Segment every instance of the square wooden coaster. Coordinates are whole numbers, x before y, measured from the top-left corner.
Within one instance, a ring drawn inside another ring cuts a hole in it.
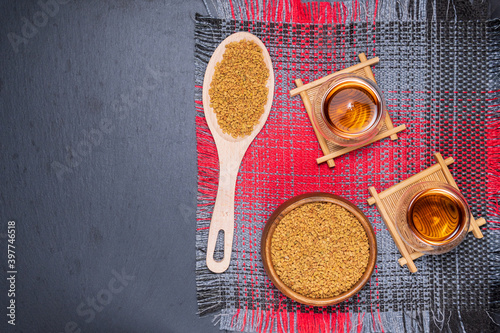
[[[369,191],[372,196],[367,200],[369,205],[376,204],[385,224],[394,240],[397,247],[402,256],[398,261],[401,266],[407,265],[411,273],[418,271],[413,261],[426,254],[418,252],[404,243],[397,231],[394,222],[397,204],[408,187],[416,183],[428,181],[438,181],[446,183],[458,189],[458,187],[447,166],[454,162],[454,158],[450,157],[444,160],[440,153],[435,153],[434,158],[438,163],[418,173],[378,194],[375,187],[370,187]],[[469,230],[477,238],[482,238],[483,235],[479,227],[486,223],[484,218],[475,219],[471,214],[471,224]]]
[[[312,118],[313,108],[312,103],[321,85],[333,77],[340,74],[347,73],[353,73],[367,78],[375,82],[375,78],[371,69],[371,66],[379,62],[379,58],[377,57],[367,60],[365,53],[359,54],[360,63],[336,72],[326,76],[304,85],[301,79],[295,79],[297,87],[289,92],[292,97],[300,94],[310,121],[324,156],[317,159],[318,164],[325,162],[331,167],[335,166],[334,158],[338,157],[347,153],[388,137],[394,140],[398,139],[397,133],[402,131],[407,128],[404,124],[394,128],[391,118],[387,112],[384,124],[377,135],[373,139],[366,143],[361,145],[350,147],[346,147],[335,144],[330,141],[325,139],[315,127]]]

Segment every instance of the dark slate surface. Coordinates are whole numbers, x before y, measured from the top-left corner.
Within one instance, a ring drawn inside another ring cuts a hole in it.
[[[99,0],[65,3],[45,8],[50,15],[40,15],[41,6],[33,1],[1,1],[0,6],[0,268],[0,332],[220,332],[211,322],[211,316],[203,318],[197,316],[194,269],[194,214],[196,191],[196,156],[193,99],[193,18],[195,12],[206,13],[202,1],[152,1]],[[7,223],[10,219],[16,221],[16,327],[7,325]],[[492,10],[499,16],[498,0]]]
[[[0,259],[0,332],[118,332],[220,332],[212,323],[212,317],[199,318],[196,314],[195,245],[196,156],[193,97],[194,57],[194,13],[207,13],[202,1],[73,1],[46,9],[53,16],[37,14],[41,9],[36,0],[26,1],[1,1],[0,6]],[[16,279],[16,329],[6,324],[7,304],[7,223],[10,219],[16,221],[17,274]]]

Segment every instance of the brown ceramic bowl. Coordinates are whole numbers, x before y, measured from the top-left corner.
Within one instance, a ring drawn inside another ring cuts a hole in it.
[[[362,211],[349,201],[336,195],[328,193],[317,192],[303,194],[290,199],[278,207],[269,218],[263,231],[261,245],[261,254],[265,270],[268,276],[273,283],[283,294],[300,303],[313,306],[326,306],[339,303],[351,297],[360,291],[370,278],[372,274],[376,261],[377,253],[377,246],[374,231],[369,221]],[[313,202],[327,202],[336,204],[346,209],[354,215],[359,221],[363,227],[367,235],[370,248],[369,261],[366,270],[358,282],[349,290],[335,297],[319,299],[306,297],[294,291],[283,283],[277,274],[273,266],[271,256],[271,242],[274,231],[282,218],[291,211],[301,205]]]

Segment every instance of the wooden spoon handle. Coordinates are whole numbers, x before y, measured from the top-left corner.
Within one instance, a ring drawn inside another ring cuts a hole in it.
[[[239,164],[234,169],[234,163],[231,169],[222,159],[220,165],[219,185],[211,222],[209,231],[207,249],[207,256],[206,260],[207,266],[212,272],[221,273],[227,270],[230,263],[231,257],[234,229],[234,202],[236,182]],[[223,235],[224,253],[222,260],[217,261],[213,258],[218,236],[220,230],[224,231]]]

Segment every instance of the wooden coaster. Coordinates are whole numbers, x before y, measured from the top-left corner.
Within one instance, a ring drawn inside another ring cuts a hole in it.
[[[447,166],[454,162],[454,158],[450,157],[444,160],[440,153],[435,153],[434,158],[438,163],[418,173],[382,192],[378,193],[374,187],[370,187],[369,191],[372,196],[367,200],[369,205],[376,204],[385,224],[394,240],[397,247],[402,256],[398,261],[401,266],[407,265],[411,273],[418,271],[413,261],[426,254],[418,252],[405,244],[397,232],[394,221],[396,211],[396,207],[400,198],[401,198],[408,187],[416,183],[428,181],[438,181],[446,183],[458,189],[458,187]],[[479,227],[486,223],[484,218],[475,219],[471,214],[471,224],[469,230],[477,238],[482,238],[483,235]]]
[[[371,66],[379,62],[379,58],[377,57],[367,60],[365,53],[359,54],[360,63],[336,72],[326,76],[304,85],[301,79],[295,79],[297,87],[289,92],[292,97],[300,94],[310,121],[322,150],[324,156],[317,159],[318,164],[325,162],[331,167],[335,166],[334,158],[338,157],[347,153],[388,137],[394,140],[398,139],[397,133],[402,131],[407,128],[404,124],[397,127],[394,127],[388,113],[387,112],[384,124],[377,135],[373,139],[366,143],[361,145],[350,147],[346,147],[335,144],[330,141],[325,139],[315,127],[312,118],[313,108],[312,103],[321,85],[333,77],[340,74],[347,73],[351,73],[365,77],[375,82],[375,78],[371,69]]]

